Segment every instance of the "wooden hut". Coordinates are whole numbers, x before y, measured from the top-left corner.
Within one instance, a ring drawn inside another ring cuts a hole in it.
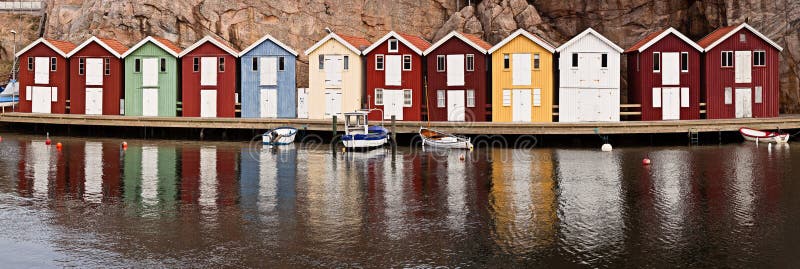
[[[148,36],[123,54],[125,65],[125,85],[124,114],[130,116],[177,116],[178,87],[179,82],[178,59],[181,49],[170,41],[164,38]]]
[[[242,97],[241,114],[242,118],[292,118],[297,117],[297,110],[296,101],[298,93],[296,87],[296,60],[298,53],[288,46],[282,43],[270,35],[266,35],[239,53],[241,61],[241,93]]]
[[[181,59],[181,85],[182,117],[235,117],[237,75],[236,77],[238,52],[225,42],[210,36],[206,36],[178,54]]]
[[[338,34],[331,32],[304,52],[309,58],[309,86],[307,99],[308,109],[308,119],[320,119],[329,118],[340,113],[361,109],[364,80],[363,71],[364,67],[361,55],[361,50],[369,46],[370,42],[363,38],[359,37]]]
[[[122,115],[120,104],[123,97],[124,87],[122,54],[126,52],[129,48],[116,40],[93,36],[66,55],[70,60],[70,114],[105,115]]]
[[[66,106],[68,98],[69,76],[67,54],[77,46],[69,42],[51,39],[40,38],[21,50],[15,56],[20,60],[19,79],[20,98],[19,103],[21,112],[44,113],[66,113]]]

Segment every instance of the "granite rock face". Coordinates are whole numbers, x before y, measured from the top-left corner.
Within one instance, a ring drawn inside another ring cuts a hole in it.
[[[420,35],[433,42],[454,30],[477,34],[494,44],[518,28],[523,28],[557,44],[561,44],[587,27],[592,27],[622,47],[627,47],[650,32],[672,26],[696,41],[718,27],[747,22],[784,47],[781,57],[781,97],[782,113],[800,113],[800,0],[718,0],[710,1],[688,0],[623,0],[605,1],[583,0],[556,1],[514,0],[398,0],[394,1],[362,0],[242,0],[236,1],[214,0],[48,0],[44,33],[47,37],[79,42],[92,35],[116,38],[122,42],[131,45],[147,35],[163,36],[185,47],[207,34],[219,36],[240,49],[268,33],[301,52],[325,35],[326,26],[340,33],[364,36],[373,42],[390,30]],[[37,37],[38,17],[31,15],[20,21],[32,30],[21,35],[17,44],[26,44]],[[302,87],[307,85],[307,58],[301,55],[298,67],[298,84]],[[0,44],[0,60],[9,61],[11,54],[10,42],[3,40]]]

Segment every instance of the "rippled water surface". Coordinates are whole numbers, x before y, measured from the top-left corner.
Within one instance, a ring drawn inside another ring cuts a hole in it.
[[[154,267],[256,266],[261,267],[493,267],[796,267],[800,262],[800,147],[741,144],[693,147],[625,148],[606,154],[594,149],[479,149],[473,152],[424,152],[410,148],[399,148],[395,154],[384,149],[363,153],[344,153],[306,144],[274,150],[239,143],[172,141],[130,141],[127,150],[121,149],[119,140],[54,138],[65,145],[62,150],[44,144],[43,137],[5,134],[0,143],[0,257],[4,267]],[[641,161],[647,155],[654,161],[648,168]]]

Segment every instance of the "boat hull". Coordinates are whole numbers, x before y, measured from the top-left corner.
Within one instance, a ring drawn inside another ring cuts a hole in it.
[[[467,137],[463,137],[440,132],[425,128],[421,128],[419,132],[421,139],[422,137],[423,147],[429,147],[445,149],[472,149],[473,145]]]
[[[789,134],[783,134],[772,132],[768,132],[746,128],[740,128],[740,133],[746,141],[758,142],[775,143],[787,143],[791,137]]]
[[[288,145],[293,143],[297,134],[297,130],[293,128],[277,128],[270,131],[265,132],[262,136],[262,145]],[[276,132],[280,137],[273,139],[273,136]]]
[[[343,145],[347,148],[352,149],[369,149],[374,148],[381,147],[387,143],[389,138],[384,137],[379,139],[374,139],[368,140],[360,139],[342,140]]]

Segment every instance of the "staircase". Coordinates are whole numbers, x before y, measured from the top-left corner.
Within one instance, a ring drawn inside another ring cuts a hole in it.
[[[699,145],[699,133],[697,129],[695,128],[691,128],[688,130],[688,134],[690,141],[690,145]]]

